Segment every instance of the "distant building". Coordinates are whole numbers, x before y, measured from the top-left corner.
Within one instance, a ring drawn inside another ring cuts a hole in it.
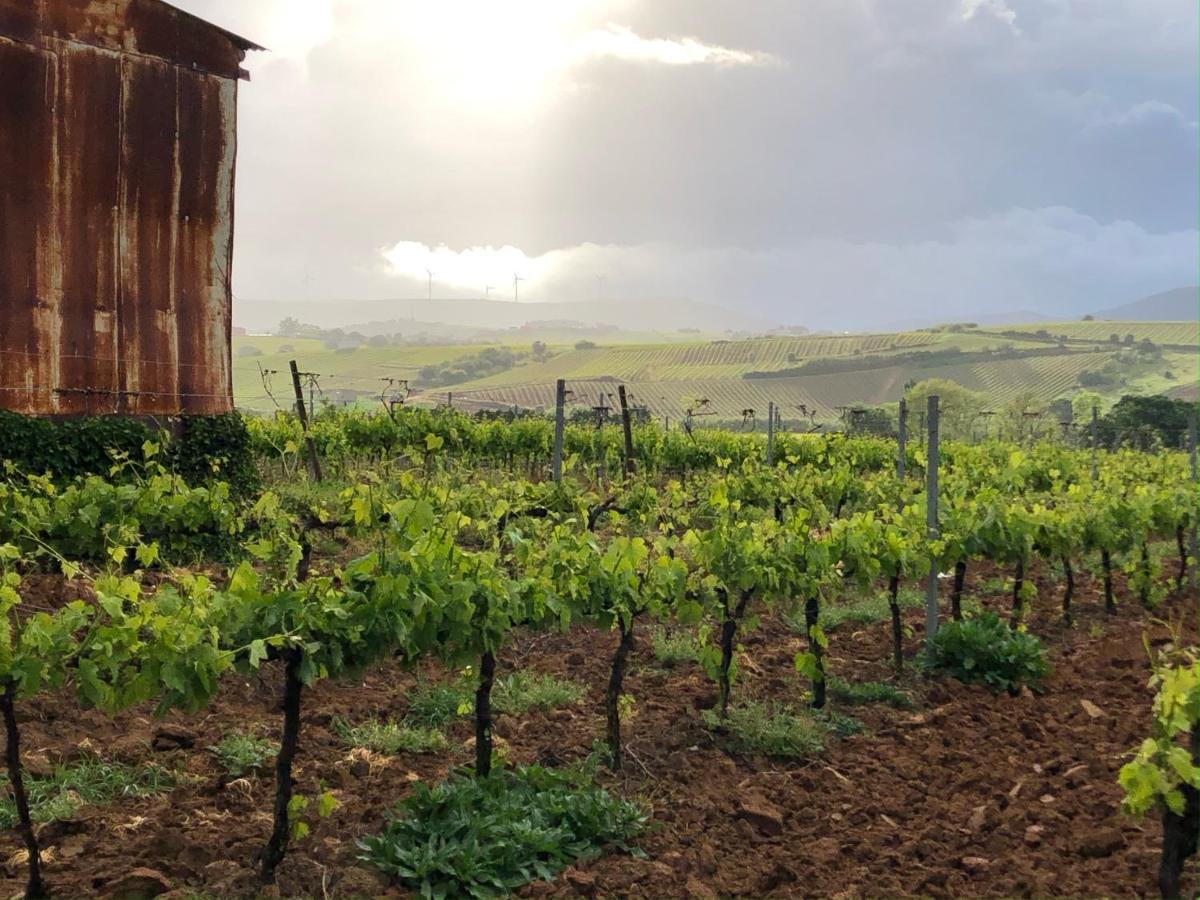
[[[0,205],[0,408],[45,415],[216,413],[231,410],[231,279],[237,94],[245,53],[259,46],[158,0],[0,0]]]

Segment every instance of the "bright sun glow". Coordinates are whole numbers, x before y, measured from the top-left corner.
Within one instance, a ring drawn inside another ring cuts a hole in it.
[[[356,48],[386,46],[404,66],[418,69],[421,92],[499,110],[537,102],[572,83],[564,76],[575,67],[602,60],[648,65],[706,65],[722,67],[774,65],[781,62],[770,54],[715,45],[691,36],[646,36],[614,21],[628,6],[627,0],[437,0],[345,0],[335,5],[329,0],[297,0],[273,10],[266,38],[279,55],[302,60],[306,53],[334,38]]]

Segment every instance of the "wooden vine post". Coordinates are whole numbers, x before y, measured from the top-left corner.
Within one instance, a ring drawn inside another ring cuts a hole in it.
[[[560,482],[562,478],[562,466],[565,405],[565,379],[557,379],[556,384],[555,411],[555,425],[552,466],[553,481]]]
[[[297,413],[304,433],[310,471],[315,481],[321,481],[323,477],[314,442],[309,427],[309,420],[300,379],[300,375],[296,361],[292,359],[289,364],[295,395]]]
[[[631,415],[627,400],[626,388],[623,384],[618,386],[618,393],[621,410],[624,439],[624,455],[625,475],[633,475],[634,469],[633,453],[634,454],[631,425]]]
[[[936,540],[938,536],[938,479],[939,457],[938,427],[939,421],[939,397],[931,394],[928,398],[927,417],[928,432],[927,437],[927,525],[929,540]],[[931,560],[926,589],[926,640],[931,643],[937,631],[939,614],[938,564],[935,558]]]

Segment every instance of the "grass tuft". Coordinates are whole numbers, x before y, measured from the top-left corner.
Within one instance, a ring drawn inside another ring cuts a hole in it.
[[[658,664],[666,668],[671,668],[681,665],[698,662],[703,644],[701,638],[693,631],[682,629],[670,629],[657,627],[649,630],[649,634],[652,650]]]
[[[728,718],[723,724],[715,709],[704,712],[704,725],[712,731],[722,727],[732,737],[735,747],[743,751],[763,753],[770,756],[804,758],[823,752],[827,740],[834,728],[823,716],[805,711],[797,711],[785,704],[748,701],[730,708]]]
[[[353,725],[339,718],[334,718],[333,729],[347,745],[390,755],[401,753],[431,753],[445,750],[448,746],[448,741],[442,733],[434,728],[411,725],[389,721],[369,720]]]
[[[400,803],[397,814],[381,833],[361,840],[362,859],[425,897],[461,897],[484,898],[503,896],[534,880],[552,880],[560,871],[577,860],[594,858],[609,848],[638,853],[629,843],[646,829],[648,815],[640,806],[608,793],[578,773],[556,772],[531,765],[511,771],[497,770],[486,778],[455,778],[431,788],[417,783],[411,796]]]
[[[580,701],[587,693],[586,687],[578,682],[549,675],[519,671],[496,680],[493,692],[493,703],[496,711],[510,715],[518,715],[533,709],[545,710],[572,705]]]
[[[465,680],[460,679],[453,682],[423,682],[413,689],[408,698],[408,709],[405,717],[409,722],[435,727],[446,725],[458,718],[465,704],[469,710],[471,700],[471,688]]]
[[[519,715],[534,709],[549,709],[576,704],[586,695],[587,688],[580,683],[550,675],[519,671],[496,679],[492,693],[492,707],[496,712],[508,715]],[[466,678],[447,683],[429,683],[418,686],[410,697],[406,718],[409,722],[434,727],[442,726],[472,712],[474,700],[474,685]]]
[[[267,739],[244,733],[236,732],[225,737],[216,745],[209,748],[229,775],[236,778],[246,774],[264,769],[268,763],[278,752],[278,744]]]
[[[50,776],[42,778],[25,776],[24,781],[30,804],[31,816],[36,824],[68,818],[85,805],[102,805],[121,798],[137,798],[170,791],[181,782],[181,775],[156,765],[131,766],[103,761],[97,757],[86,757],[70,764],[58,767]],[[15,805],[6,788],[0,800],[0,828],[13,828],[18,820]],[[0,775],[0,782],[7,783],[7,778]]]
[[[831,675],[828,679],[828,690],[832,698],[845,705],[854,706],[883,703],[898,709],[908,710],[915,709],[917,704],[909,694],[886,682],[849,682],[837,676]]]
[[[886,593],[880,592],[868,597],[845,602],[823,604],[820,613],[820,622],[823,629],[828,632],[847,624],[860,627],[890,621],[890,609]],[[912,591],[900,591],[898,601],[902,609],[915,609],[923,607],[924,599],[920,594]],[[785,614],[784,620],[790,629],[804,635],[807,631],[801,612]]]

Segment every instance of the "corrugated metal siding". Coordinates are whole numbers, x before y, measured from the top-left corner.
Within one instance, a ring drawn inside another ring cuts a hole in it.
[[[238,48],[222,30],[201,25],[155,0],[31,3],[26,0],[0,0],[0,225],[0,406],[32,414],[132,414],[215,413],[232,409],[230,342],[232,228]]]

